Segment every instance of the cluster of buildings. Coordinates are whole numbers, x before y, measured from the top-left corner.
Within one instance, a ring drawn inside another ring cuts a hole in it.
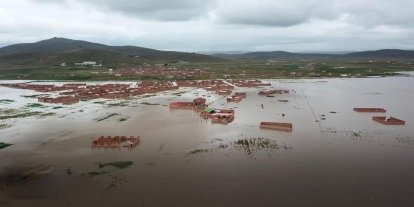
[[[179,80],[178,79],[177,84],[179,87],[191,87],[202,88],[208,91],[217,91],[215,92],[232,90],[235,88],[233,86],[228,84],[222,80]]]
[[[191,109],[196,111],[199,112],[200,116],[206,119],[211,119],[212,123],[228,124],[234,120],[234,110],[226,109],[221,109],[207,108],[206,99],[200,97],[195,99],[191,102],[171,102],[169,105],[170,109]]]
[[[171,102],[169,105],[170,109],[195,109],[195,110],[199,109],[203,109],[208,106],[206,104],[206,99],[200,97],[195,99],[191,102]]]
[[[234,102],[238,103],[239,102],[243,99],[247,97],[246,92],[235,92],[235,94],[227,98],[227,102]]]
[[[271,84],[269,83],[263,83],[262,81],[258,80],[230,80],[229,82],[239,87],[256,87],[267,86],[271,86]]]
[[[207,74],[204,70],[200,69],[189,69],[185,70],[162,66],[157,66],[159,67],[141,68],[134,68],[120,69],[113,72],[113,75],[117,77],[134,76],[145,76],[158,77],[172,79],[193,79],[201,76]]]
[[[148,93],[156,93],[164,91],[174,90],[180,88],[171,82],[165,81],[143,81],[137,86],[132,86],[128,84],[108,84],[98,85],[76,84],[63,84],[62,86],[48,85],[26,84],[3,84],[0,86],[23,89],[28,89],[33,90],[39,92],[60,92],[58,97],[54,97],[46,96],[38,97],[38,102],[52,103],[73,104],[78,102],[82,99],[96,99],[100,98],[111,99],[124,98],[141,95]]]
[[[6,84],[0,84],[0,86],[21,89],[26,89],[44,93],[56,92],[59,96],[41,96],[37,98],[39,102],[58,104],[72,104],[77,103],[81,100],[97,99],[101,98],[108,99],[126,98],[150,93],[156,93],[166,91],[179,89],[179,87],[189,87],[202,88],[208,91],[212,91],[220,95],[231,95],[234,86],[222,80],[178,80],[177,82],[149,80],[144,80],[135,85],[114,83],[97,85],[90,85],[83,83],[69,83],[61,85],[43,84],[16,83]],[[205,101],[200,98],[188,103],[180,102],[169,105],[173,108],[192,108],[205,106]],[[232,82],[241,87],[255,87],[269,85],[256,80],[237,80],[237,81]],[[246,93],[235,93],[234,95],[229,97],[226,101],[233,102],[238,102],[245,98],[246,98]],[[282,93],[287,92],[284,90],[274,90],[270,91],[265,91],[260,93],[270,94],[275,93]]]
[[[234,110],[230,109],[221,109],[207,108],[201,112],[200,115],[202,117],[206,119],[211,119],[211,122],[214,123],[223,124],[227,124],[233,121],[235,117],[234,114]]]
[[[259,92],[258,95],[265,96],[270,96],[274,94],[282,94],[289,93],[289,90],[286,90],[280,89],[278,90],[264,90]]]
[[[45,103],[58,104],[74,104],[79,102],[80,101],[79,97],[73,96],[68,96],[50,97],[45,97],[41,96],[43,97],[38,97],[38,101],[41,102]]]
[[[24,89],[33,90],[37,92],[52,92],[68,90],[76,89],[84,87],[86,87],[86,84],[64,84],[61,86],[54,85],[48,84],[35,84],[19,83],[15,83],[13,84],[0,84],[0,86],[8,87],[13,88],[20,89]]]

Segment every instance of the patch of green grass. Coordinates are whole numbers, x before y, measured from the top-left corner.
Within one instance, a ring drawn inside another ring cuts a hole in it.
[[[111,117],[121,115],[117,113],[113,113],[111,114],[110,114],[106,116],[96,120],[98,122],[111,118]]]
[[[0,114],[11,114],[19,112],[17,109],[0,109]]]
[[[276,150],[280,148],[276,142],[276,141],[270,139],[264,138],[254,138],[246,139],[248,138],[244,139],[240,139],[234,142],[233,145],[236,149],[244,150],[247,155],[251,155],[253,152],[260,151],[267,151]]]
[[[119,107],[128,106],[128,102],[126,101],[121,101],[123,102],[113,103],[108,103],[107,105],[111,107],[114,107],[121,106]]]
[[[171,94],[173,95],[180,96],[185,93],[187,92],[183,91],[181,92],[177,92]]]
[[[156,103],[142,102],[139,104],[148,105],[161,105],[157,103]]]
[[[187,153],[186,155],[188,156],[189,155],[193,155],[202,153],[206,153],[210,151],[207,149],[196,149],[194,150],[193,150]]]
[[[92,171],[87,173],[90,174],[88,175],[95,176],[100,175],[108,173],[107,171],[98,172],[96,171]]]
[[[26,105],[26,107],[35,108],[41,108],[46,107],[44,105],[37,103],[30,103]]]
[[[114,170],[127,168],[128,167],[132,165],[134,163],[131,161],[119,161],[115,162],[101,163],[97,163],[98,165],[99,169],[98,170],[87,172],[91,176],[96,176],[109,173]],[[102,168],[109,167],[107,166],[111,166],[116,168],[117,169],[102,169]],[[100,169],[103,170],[99,170]]]
[[[56,113],[50,112],[48,113],[44,113],[39,116],[43,117],[52,116],[56,115]]]
[[[128,120],[128,118],[120,118],[119,121],[122,122]]]
[[[5,129],[11,127],[11,125],[7,124],[0,124],[0,129]]]
[[[148,95],[143,95],[142,98],[146,98],[151,97],[156,95],[152,94],[146,94]]]
[[[35,112],[24,112],[15,114],[7,115],[0,116],[0,120],[10,119],[17,118],[23,118],[33,116],[41,115],[43,113],[41,112],[33,111]]]
[[[45,96],[49,94],[37,94],[35,95],[21,95],[21,97],[28,98],[36,98],[41,96]]]
[[[115,167],[119,169],[123,169],[128,167],[132,165],[134,163],[131,161],[117,161],[119,162],[114,162],[102,163],[98,163],[99,168],[103,168],[107,166],[111,166]]]
[[[0,150],[10,146],[12,146],[12,144],[1,142],[0,143]]]
[[[9,103],[14,102],[14,100],[6,99],[0,99],[0,104],[5,104]]]

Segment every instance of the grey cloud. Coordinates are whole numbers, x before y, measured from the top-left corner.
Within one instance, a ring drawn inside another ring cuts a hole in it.
[[[308,21],[313,18],[330,19],[334,19],[338,17],[332,8],[335,6],[330,0],[320,0],[316,3],[314,2],[293,0],[289,1],[281,0],[244,1],[228,0],[220,0],[215,11],[214,11],[218,21],[228,24],[253,25],[285,27],[300,24]]]
[[[109,0],[89,0],[88,2],[121,12],[134,15],[157,20],[170,21],[183,21],[193,19],[200,16],[204,15],[209,5],[208,1],[200,0],[171,0],[167,1],[161,0],[119,0],[115,1]]]
[[[344,21],[352,24],[370,27],[381,25],[413,25],[414,14],[413,10],[414,6],[414,0],[310,0],[306,1],[300,0],[192,0],[31,0],[35,2],[65,4],[76,3],[88,6],[89,8],[128,15],[142,19],[162,21],[186,21],[196,19],[199,17],[207,17],[210,13],[214,16],[217,24],[240,25],[278,27],[287,27],[310,22],[313,20],[318,20],[334,21],[341,17],[345,17]]]
[[[211,2],[203,0],[169,0],[167,1],[163,0],[71,0],[75,2],[88,5],[92,8],[99,9],[103,9],[107,12],[115,12],[138,17],[145,19],[165,21],[184,21],[193,19],[205,15],[211,3]],[[49,3],[71,3],[67,0],[33,0],[35,1]]]
[[[396,25],[403,26],[414,25],[414,11],[413,13],[414,5],[414,1],[410,0],[393,0],[395,1],[388,0],[384,0],[380,1],[376,0],[349,0],[342,3],[337,3],[337,8],[338,12],[342,13],[347,15],[350,23],[371,27],[381,25]]]
[[[277,27],[285,27],[308,23],[313,20],[319,20],[334,21],[345,16],[343,20],[350,24],[359,25],[366,27],[373,27],[381,25],[399,25],[403,26],[414,25],[414,1],[410,0],[339,0],[313,0],[309,1],[297,0],[262,0],[258,1],[250,0],[241,1],[235,0],[218,0],[217,7],[213,10],[218,21],[226,24],[253,25]]]
[[[192,0],[134,0],[0,0],[0,44],[31,42],[56,36],[99,42],[114,45],[128,44],[159,49],[193,51],[254,50],[323,51],[352,51],[364,49],[401,48],[413,49],[414,23],[414,0],[308,0],[214,0],[210,1]]]

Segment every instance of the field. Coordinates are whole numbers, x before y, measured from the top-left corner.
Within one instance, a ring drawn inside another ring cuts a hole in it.
[[[148,80],[152,79],[159,80],[175,80],[181,78],[173,77],[165,77],[158,75],[134,75],[117,77],[109,73],[109,69],[117,70],[118,69],[136,68],[143,67],[150,68],[156,65],[162,65],[166,68],[175,68],[179,70],[203,69],[209,73],[202,75],[184,79],[205,79],[228,78],[273,78],[277,79],[284,78],[334,77],[355,77],[378,76],[391,76],[400,71],[410,71],[414,70],[414,63],[407,61],[398,61],[378,60],[374,61],[362,60],[334,59],[299,60],[297,59],[289,59],[285,60],[231,60],[218,62],[200,63],[191,63],[187,62],[169,63],[155,62],[138,65],[128,65],[124,66],[120,65],[112,67],[93,67],[57,66],[40,68],[24,69],[10,69],[0,70],[0,80],[64,80],[87,81],[120,80]]]

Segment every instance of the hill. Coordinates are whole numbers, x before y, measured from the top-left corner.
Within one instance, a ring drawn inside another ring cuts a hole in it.
[[[357,58],[355,57],[364,58],[385,58],[404,59],[414,59],[414,52],[413,50],[409,50],[389,49],[382,49],[384,50],[368,51],[358,52],[350,53],[343,55],[346,57],[350,57]]]
[[[164,61],[168,62],[173,61],[200,62],[222,61],[220,58],[200,54],[169,51],[165,51],[133,46],[112,46],[84,41],[61,38],[54,38],[33,43],[16,44],[0,48],[0,68],[21,68],[58,65],[64,62],[75,62],[92,61],[101,62],[106,65],[115,65],[134,64],[149,61]]]
[[[222,58],[227,59],[330,59],[334,58],[347,59],[405,59],[414,59],[414,51],[410,50],[385,49],[384,49],[382,50],[357,52],[342,54],[331,54],[309,53],[294,53],[282,51],[258,52],[251,52],[239,54],[213,54],[213,56]]]

